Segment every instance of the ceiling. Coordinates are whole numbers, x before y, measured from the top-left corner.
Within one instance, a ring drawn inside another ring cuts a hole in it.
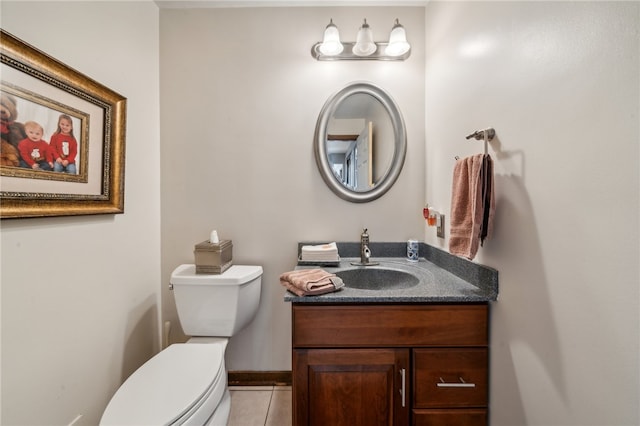
[[[315,7],[322,6],[393,6],[397,7],[402,6],[425,6],[429,0],[154,0],[158,7],[163,8],[219,8],[242,7],[294,7],[311,6]]]

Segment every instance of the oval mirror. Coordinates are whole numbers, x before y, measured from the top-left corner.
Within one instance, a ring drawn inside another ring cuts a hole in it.
[[[367,202],[377,199],[389,190],[397,179],[403,166],[406,152],[406,133],[403,119],[398,107],[392,98],[382,89],[370,83],[356,82],[347,86],[330,97],[321,110],[315,130],[314,149],[317,166],[325,182],[334,193],[345,200],[353,202]]]

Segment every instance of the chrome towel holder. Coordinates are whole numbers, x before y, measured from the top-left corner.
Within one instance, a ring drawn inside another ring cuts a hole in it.
[[[473,138],[477,140],[484,140],[484,154],[487,155],[488,153],[488,142],[492,140],[495,136],[495,128],[485,128],[487,129],[477,130],[473,133],[466,136],[466,140]]]

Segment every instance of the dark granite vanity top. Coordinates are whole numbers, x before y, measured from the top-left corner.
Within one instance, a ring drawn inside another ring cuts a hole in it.
[[[335,273],[345,269],[367,269],[376,268],[391,269],[407,272],[419,278],[419,283],[405,288],[361,289],[349,287],[349,282],[345,278],[345,287],[338,291],[317,296],[300,297],[286,290],[284,298],[285,302],[302,303],[474,303],[496,301],[498,294],[498,270],[474,263],[423,243],[420,244],[419,262],[411,262],[406,259],[406,243],[369,243],[372,254],[371,262],[380,262],[380,266],[355,266],[350,263],[359,261],[359,243],[337,243],[341,259],[338,266],[297,265],[295,269],[308,268],[319,268]],[[307,242],[298,244],[298,253],[302,245],[322,243]]]

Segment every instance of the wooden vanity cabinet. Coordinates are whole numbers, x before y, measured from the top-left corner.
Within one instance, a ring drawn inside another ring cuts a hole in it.
[[[293,425],[298,426],[308,425],[355,426],[389,425],[440,426],[471,426],[487,424],[488,391],[488,304],[318,304],[294,303],[292,307],[293,373]]]

